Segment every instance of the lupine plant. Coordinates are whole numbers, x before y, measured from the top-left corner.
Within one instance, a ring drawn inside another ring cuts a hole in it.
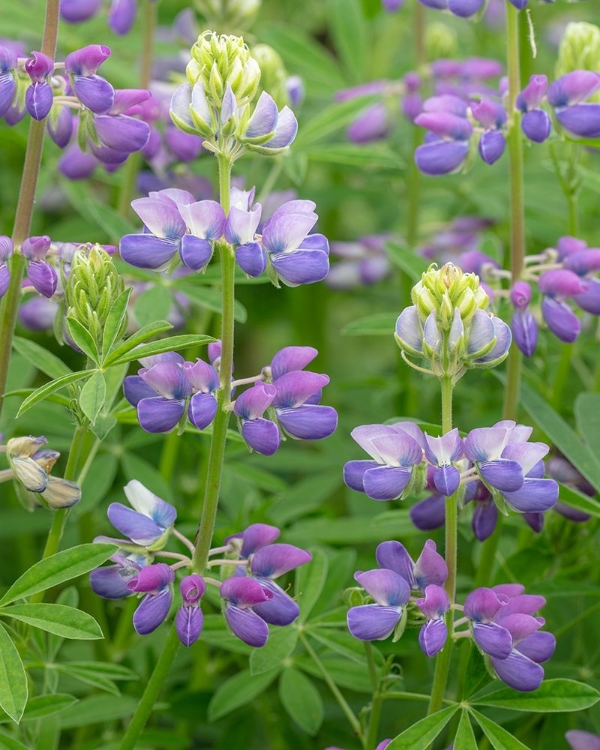
[[[565,6],[515,0],[312,0],[301,4],[246,0],[33,0],[0,7],[0,499],[3,573],[0,584],[0,746],[20,750],[183,750],[191,747],[310,750],[596,748],[600,742],[597,631],[598,606],[600,238],[596,219],[600,138],[600,31],[590,2]]]

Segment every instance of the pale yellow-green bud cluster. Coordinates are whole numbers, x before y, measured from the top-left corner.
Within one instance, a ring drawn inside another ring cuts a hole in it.
[[[593,24],[585,22],[572,22],[567,25],[560,44],[555,70],[556,79],[574,70],[583,70],[596,71],[600,70],[600,28]],[[589,101],[600,101],[600,93],[596,93]]]
[[[431,60],[435,60],[439,58],[451,58],[455,56],[458,50],[458,43],[456,31],[445,23],[441,22],[435,22],[427,25],[425,36],[425,41],[426,59]]]
[[[73,257],[71,268],[65,288],[65,300],[67,308],[67,316],[75,319],[90,333],[101,353],[101,349],[104,327],[115,301],[124,289],[124,283],[115,266],[110,255],[98,244],[89,249],[83,248],[76,251]],[[125,334],[127,322],[125,317],[117,339]]]
[[[261,75],[260,68],[242,37],[217,34],[211,30],[202,33],[191,49],[191,59],[186,68],[187,79],[191,86],[201,81],[208,103],[220,111],[227,86],[229,83],[238,107],[248,104],[257,93]]]
[[[261,6],[261,0],[196,0],[196,6],[199,11],[206,19],[210,25],[223,30],[237,31],[248,27],[254,20]]]
[[[422,279],[413,288],[411,294],[412,302],[416,307],[422,322],[425,322],[432,311],[436,311],[438,324],[442,331],[449,331],[455,318],[455,310],[459,311],[463,324],[468,323],[478,309],[485,310],[489,303],[489,297],[485,291],[480,285],[479,277],[472,273],[465,273],[451,262],[440,268],[433,265],[422,275]]]
[[[280,108],[290,103],[286,83],[288,76],[285,66],[281,57],[271,46],[264,44],[260,44],[252,47],[251,52],[252,56],[256,61],[260,68],[261,72],[261,88],[269,94]]]

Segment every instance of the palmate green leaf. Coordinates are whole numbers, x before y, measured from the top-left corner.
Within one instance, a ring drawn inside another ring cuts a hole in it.
[[[208,706],[208,720],[213,722],[227,715],[236,709],[247,704],[252,701],[266,689],[273,681],[277,675],[277,671],[273,670],[262,674],[253,676],[248,669],[239,672],[221,684],[214,694]]]
[[[328,564],[328,558],[325,552],[317,548],[312,550],[312,560],[308,563],[299,567],[296,572],[296,580],[295,591],[298,592],[298,601],[300,608],[299,622],[305,624],[322,591],[327,580]]]
[[[418,254],[412,249],[406,246],[389,241],[386,245],[390,259],[415,282],[420,280],[422,275],[427,269],[429,262]]]
[[[40,345],[30,340],[15,336],[13,340],[13,348],[25,359],[50,378],[58,378],[71,373],[71,370],[63,361]]]
[[[329,13],[330,27],[336,49],[353,83],[358,83],[364,80],[368,46],[367,25],[363,14],[360,0],[329,0]]]
[[[66,708],[59,716],[60,724],[63,729],[68,729],[99,724],[103,726],[110,722],[130,717],[134,713],[139,701],[135,697],[124,695],[117,696],[109,695],[93,695],[80,700],[77,704]]]
[[[462,709],[460,720],[454,740],[454,747],[461,750],[478,750],[478,747],[469,715],[469,711],[466,709]]]
[[[97,417],[105,403],[106,395],[106,383],[102,372],[96,370],[83,386],[79,396],[79,405],[82,411],[89,421],[92,426],[95,425]]]
[[[120,358],[152,337],[171,329],[173,325],[163,320],[159,320],[142,327],[123,342],[114,348],[104,359],[103,366],[111,366]]]
[[[417,722],[392,740],[388,746],[388,750],[427,750],[430,744],[442,731],[459,709],[459,705],[447,707]]]
[[[330,105],[322,109],[311,119],[303,124],[293,144],[293,149],[299,151],[324,140],[329,136],[348,125],[356,116],[373,102],[374,96],[365,96]]]
[[[143,344],[116,359],[112,359],[114,352],[111,356],[110,366],[119,365],[128,362],[166,352],[176,351],[190,347],[209,343],[216,340],[212,337],[204,335],[187,334],[175,336],[155,342]]]
[[[76,608],[59,604],[47,603],[29,603],[25,604],[15,605],[0,610],[0,616],[12,618],[64,638],[83,640],[91,640],[103,638],[103,634],[99,625],[92,616]]]
[[[533,419],[562,453],[595,488],[600,491],[600,456],[594,454],[579,438],[575,432],[568,424],[534,389],[524,382],[521,387],[522,393],[521,403]]]
[[[72,695],[60,693],[42,695],[33,697],[28,703],[22,718],[23,721],[32,721],[56,714],[78,703],[78,699]]]
[[[222,310],[222,299],[221,292],[216,289],[191,283],[184,278],[180,281],[173,282],[172,287],[185,294],[191,301],[199,306],[220,314]],[[247,319],[247,310],[237,299],[234,303],[234,319],[240,323],[245,323]]]
[[[474,709],[471,709],[471,713],[483,731],[492,746],[496,750],[528,750],[530,749],[502,727]]]
[[[71,672],[76,671],[80,674],[93,672],[95,675],[100,676],[106,679],[118,681],[123,680],[138,680],[139,676],[132,670],[122,665],[108,662],[84,661],[70,661],[55,665],[55,668]]]
[[[559,483],[559,501],[570,507],[589,514],[596,517],[600,517],[600,502],[597,500],[573,488],[563,484]]]
[[[575,414],[578,431],[582,436],[585,442],[594,455],[600,456],[600,393],[580,393],[577,397],[575,403]]]
[[[473,701],[473,705],[487,706],[527,712],[565,712],[583,710],[596,704],[600,699],[600,692],[590,685],[569,679],[552,679],[544,681],[538,689],[530,693],[523,693],[507,687],[493,692]]]
[[[386,145],[380,144],[371,144],[359,145],[348,143],[331,144],[310,146],[304,153],[309,161],[346,166],[377,171],[384,170],[401,170],[405,165],[404,161]]]
[[[111,680],[103,677],[95,673],[94,669],[86,669],[82,670],[58,663],[54,665],[54,669],[74,679],[114,695],[120,695],[120,692],[116,684]]]
[[[4,626],[0,623],[0,706],[12,720],[19,724],[27,702],[28,694],[27,676],[20,656],[10,636]]]
[[[89,370],[69,373],[49,382],[37,389],[24,400],[17,414],[17,418],[33,406],[42,401],[52,394],[66,386],[90,376],[93,371]]]
[[[282,704],[289,715],[300,728],[311,736],[316,735],[323,721],[324,715],[324,705],[319,691],[308,677],[297,669],[291,667],[283,671],[279,684],[279,694]]]
[[[342,335],[349,335],[353,336],[362,335],[373,335],[393,337],[398,316],[398,312],[391,312],[389,313],[378,313],[366,316],[346,324],[341,331]]]
[[[96,343],[89,332],[79,321],[72,317],[67,316],[67,325],[70,335],[74,342],[86,355],[90,359],[96,364],[99,364],[100,358]]]
[[[108,355],[114,345],[127,313],[128,302],[132,292],[132,288],[127,288],[117,298],[112,306],[106,321],[103,332],[102,345],[102,350],[104,358]]]
[[[255,675],[262,674],[270,671],[274,669],[280,670],[285,660],[292,654],[296,647],[298,638],[298,629],[294,627],[272,629],[266,645],[261,648],[253,649],[249,661],[250,674]]]
[[[77,546],[57,553],[35,564],[20,577],[9,589],[0,600],[0,606],[4,606],[20,599],[28,597],[86,573],[99,566],[115,553],[117,546],[110,544],[102,544],[90,543]]]
[[[173,299],[172,294],[166,286],[162,285],[154,285],[144,291],[136,298],[133,310],[136,322],[140,327],[148,324],[158,319],[167,319],[173,305]]]

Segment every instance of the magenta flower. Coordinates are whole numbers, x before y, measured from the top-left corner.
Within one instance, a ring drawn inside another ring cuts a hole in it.
[[[49,113],[52,107],[53,101],[53,94],[52,89],[48,81],[54,70],[54,61],[46,55],[40,52],[32,52],[33,57],[27,60],[25,64],[25,69],[31,80],[31,85],[27,88],[25,96],[26,107],[30,115],[37,120],[43,120]]]
[[[180,582],[180,591],[182,596],[183,604],[178,610],[176,617],[175,624],[178,636],[184,646],[189,647],[200,637],[203,625],[203,615],[200,605],[200,599],[204,594],[206,589],[206,585],[202,577],[194,573],[183,578]]]
[[[416,601],[417,606],[427,619],[421,628],[419,634],[419,643],[422,650],[430,658],[436,655],[445,645],[448,633],[444,618],[445,613],[450,609],[450,601],[444,589],[440,585],[429,584],[424,591],[425,597]]]
[[[374,569],[369,571],[355,573],[355,579],[367,592],[375,600],[373,604],[362,605],[350,608],[347,614],[347,622],[349,631],[354,637],[365,641],[384,640],[391,634],[402,618],[405,606],[410,598],[410,588],[405,579],[390,569]]]
[[[220,595],[225,601],[225,617],[228,624],[234,634],[247,644],[253,647],[263,647],[268,640],[269,632],[267,623],[252,608],[269,601],[274,594],[267,588],[263,588],[259,582],[246,576],[232,576],[224,581],[220,588]]]
[[[27,238],[22,244],[21,249],[22,255],[28,260],[27,271],[27,275],[29,280],[32,285],[39,293],[48,298],[52,297],[56,290],[58,282],[58,276],[54,267],[44,260],[50,248],[51,242],[50,237],[46,236],[36,236]]]
[[[165,620],[168,616],[173,597],[172,584],[174,580],[174,572],[166,563],[156,563],[142,568],[139,573],[128,581],[127,587],[131,592],[145,594],[133,616],[133,624],[136,631],[139,635],[146,635],[157,629]]]
[[[259,382],[240,395],[235,401],[234,412],[241,422],[241,432],[244,439],[252,449],[263,455],[273,455],[278,449],[281,437],[278,426],[273,422],[263,417],[264,413],[271,405],[277,394],[276,386]]]
[[[93,112],[99,114],[106,113],[113,105],[115,98],[114,88],[102,77],[97,75],[96,71],[111,54],[110,49],[103,45],[90,45],[67,55],[65,61],[65,71],[69,75],[74,94],[84,106]]]

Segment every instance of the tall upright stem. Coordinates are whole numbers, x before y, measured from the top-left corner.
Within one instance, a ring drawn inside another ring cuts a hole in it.
[[[451,603],[455,602],[456,592],[457,555],[458,549],[458,502],[455,494],[445,500],[445,558],[448,569],[448,577],[445,584],[445,588]],[[452,637],[454,618],[453,609],[449,609],[445,617],[449,637],[445,646],[437,657],[431,696],[428,711],[428,715],[439,711],[443,703],[449,671],[453,641]],[[453,386],[451,377],[443,377],[441,381],[442,411],[442,430],[444,435],[452,429],[452,398]]]
[[[0,415],[3,406],[13,339],[21,293],[21,285],[25,268],[25,260],[20,254],[20,245],[29,236],[43,148],[46,120],[39,121],[31,118],[21,182],[12,236],[15,252],[11,260],[11,278],[9,287],[0,307]],[[47,0],[43,35],[40,50],[54,60],[58,33],[60,0]]]

